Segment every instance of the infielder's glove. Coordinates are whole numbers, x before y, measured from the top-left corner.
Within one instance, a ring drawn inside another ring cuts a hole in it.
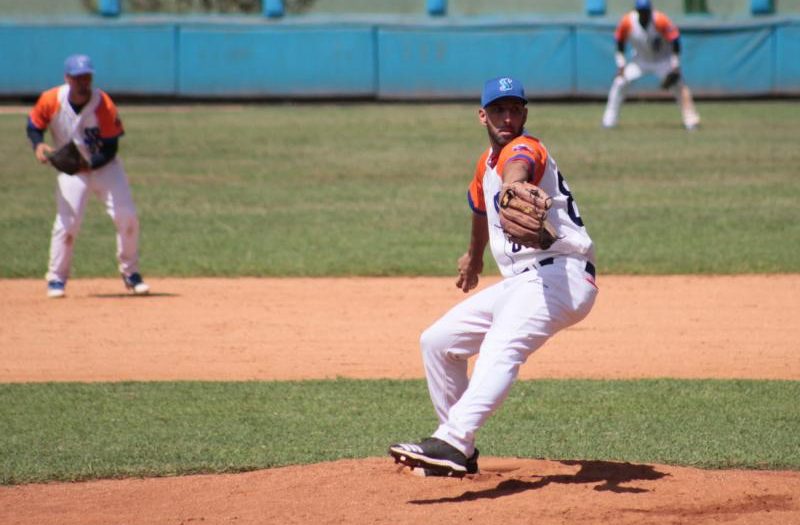
[[[62,147],[48,155],[48,162],[56,169],[60,172],[72,175],[89,168],[89,164],[81,154],[74,142],[70,141]]]
[[[681,78],[680,70],[674,69],[667,74],[662,81],[661,84],[662,89],[668,90],[679,82]]]
[[[530,248],[547,249],[558,239],[555,229],[547,220],[547,214],[553,200],[539,187],[527,182],[515,182],[506,187],[502,192],[499,200],[500,210],[500,220],[503,230],[510,241]]]

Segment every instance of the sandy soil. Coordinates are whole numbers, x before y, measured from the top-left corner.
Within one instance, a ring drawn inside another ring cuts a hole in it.
[[[0,280],[0,382],[155,380],[191,379],[222,380],[330,378],[422,378],[417,341],[420,331],[463,296],[449,278],[375,279],[150,279],[154,294],[143,298],[125,295],[118,280],[73,280],[65,300],[46,300],[42,280]],[[583,461],[560,462],[510,458],[481,458],[481,474],[463,480],[421,479],[395,467],[388,457],[259,471],[244,474],[0,487],[0,523],[449,523],[461,521],[488,523],[800,523],[800,472],[711,471],[655,465]],[[521,378],[632,378],[655,377],[702,378],[754,378],[800,380],[800,322],[800,275],[713,277],[602,277],[596,308],[584,322],[556,336],[524,366]]]

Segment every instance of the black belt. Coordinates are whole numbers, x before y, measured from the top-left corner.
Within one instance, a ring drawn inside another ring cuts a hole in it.
[[[588,273],[594,278],[596,278],[596,269],[594,265],[589,261],[586,262],[585,271]],[[538,261],[538,264],[540,267],[550,265],[555,262],[555,257],[549,257]],[[523,270],[523,273],[528,271],[531,269],[530,267]]]

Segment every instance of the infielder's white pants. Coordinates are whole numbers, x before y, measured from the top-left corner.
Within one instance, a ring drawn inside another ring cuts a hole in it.
[[[586,261],[569,257],[557,257],[553,264],[506,279],[470,297],[457,305],[421,335],[421,348],[430,396],[440,423],[433,436],[448,442],[469,457],[474,453],[475,433],[505,400],[522,364],[555,333],[583,319],[593,306],[597,291],[594,280],[586,271]],[[472,376],[468,378],[468,358],[478,353]]]
[[[620,111],[625,98],[628,86],[632,83],[648,73],[656,75],[661,82],[673,68],[668,60],[653,63],[634,60],[626,65],[621,76],[616,76],[613,81],[608,96],[607,105],[603,116],[602,123],[604,127],[613,127],[617,125]],[[692,128],[699,124],[700,119],[695,110],[688,87],[681,80],[670,88],[670,92],[673,96],[681,109],[683,125],[687,128]],[[683,100],[684,96],[689,97],[688,101]],[[682,91],[686,91],[685,96]]]
[[[46,276],[47,280],[57,280],[66,281],[69,277],[75,242],[81,225],[90,192],[95,194],[105,205],[106,211],[114,222],[117,232],[116,238],[118,267],[119,271],[128,275],[138,271],[138,254],[139,224],[136,210],[125,171],[119,158],[104,166],[87,174],[68,175],[63,173],[58,174],[56,192],[57,212],[52,231],[48,272]]]

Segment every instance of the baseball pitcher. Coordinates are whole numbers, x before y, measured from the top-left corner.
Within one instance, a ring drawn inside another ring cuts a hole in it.
[[[466,196],[473,213],[469,250],[458,260],[457,286],[466,293],[477,286],[487,244],[504,279],[462,301],[422,333],[420,342],[429,393],[440,424],[430,438],[418,443],[401,443],[390,446],[389,453],[395,460],[424,475],[461,477],[478,471],[478,451],[475,447],[476,433],[504,401],[518,375],[519,367],[555,333],[582,320],[591,311],[596,295],[594,249],[568,183],[545,146],[523,129],[529,115],[523,84],[509,76],[488,80],[483,90],[478,116],[488,133],[489,147],[479,158]],[[472,376],[468,378],[468,359],[478,354]]]

